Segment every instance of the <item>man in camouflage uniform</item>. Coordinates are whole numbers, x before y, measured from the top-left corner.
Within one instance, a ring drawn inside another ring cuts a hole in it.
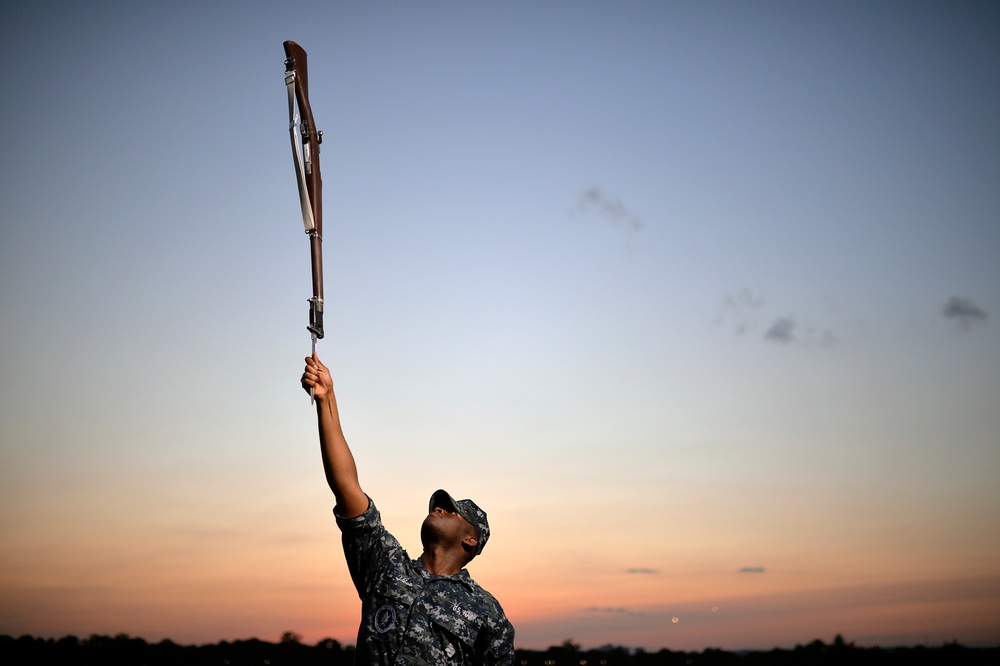
[[[512,665],[514,630],[496,599],[472,580],[464,566],[482,551],[490,535],[486,513],[470,500],[457,501],[441,489],[430,497],[429,512],[421,527],[422,555],[413,560],[382,524],[380,514],[360,485],[354,459],[343,434],[330,372],[315,355],[305,358],[306,366],[301,381],[303,388],[314,393],[317,410],[321,449],[327,480],[336,498],[334,513],[341,531],[349,570],[362,602],[362,617],[356,649],[356,664],[457,666]]]

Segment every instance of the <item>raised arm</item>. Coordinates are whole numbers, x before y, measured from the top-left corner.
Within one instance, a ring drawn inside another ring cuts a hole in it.
[[[360,486],[355,461],[343,433],[331,376],[327,367],[323,365],[314,352],[313,357],[307,357],[301,383],[305,391],[313,390],[316,404],[322,458],[328,483],[336,498],[336,514],[345,518],[356,517],[367,510],[369,499]]]

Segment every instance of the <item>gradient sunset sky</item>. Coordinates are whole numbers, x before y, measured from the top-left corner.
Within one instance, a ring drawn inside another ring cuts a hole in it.
[[[413,556],[429,494],[440,486],[487,509],[494,535],[470,572],[505,605],[521,648],[543,648],[563,641],[691,650],[787,647],[840,634],[861,645],[1000,644],[1000,4],[992,2],[40,2],[6,2],[0,12],[2,171],[0,186],[0,635],[118,634],[195,644],[254,637],[275,641],[285,631],[354,643],[360,606],[346,570],[319,457],[313,412],[298,383],[305,354],[309,266],[288,142],[282,41],[294,39],[308,51],[312,106],[323,141],[327,332],[319,354],[332,369],[363,486]]]

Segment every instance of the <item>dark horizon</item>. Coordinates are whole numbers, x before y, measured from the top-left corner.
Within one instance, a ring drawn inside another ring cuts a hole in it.
[[[70,634],[57,638],[0,634],[0,662],[11,665],[43,663],[168,665],[175,664],[267,664],[271,665],[354,664],[354,644],[341,644],[337,639],[325,638],[312,645],[305,644],[298,633],[287,631],[275,642],[254,638],[197,645],[184,645],[165,638],[155,644],[123,633],[112,636],[93,634],[83,639]],[[1000,646],[969,646],[953,641],[935,645],[879,646],[859,646],[838,634],[828,643],[819,638],[790,648],[775,647],[768,650],[724,650],[708,646],[700,651],[673,650],[665,647],[655,651],[613,645],[585,648],[571,638],[543,650],[516,648],[514,664],[521,666],[595,665],[604,666],[653,664],[805,664],[828,663],[903,664],[995,664],[1000,656]]]

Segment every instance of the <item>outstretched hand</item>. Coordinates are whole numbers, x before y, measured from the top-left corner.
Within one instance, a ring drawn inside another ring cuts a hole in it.
[[[328,368],[319,360],[318,356],[314,353],[311,357],[305,357],[305,368],[301,380],[301,385],[306,392],[312,391],[314,398],[318,401],[324,400],[329,396],[333,394],[333,384],[331,375]]]

